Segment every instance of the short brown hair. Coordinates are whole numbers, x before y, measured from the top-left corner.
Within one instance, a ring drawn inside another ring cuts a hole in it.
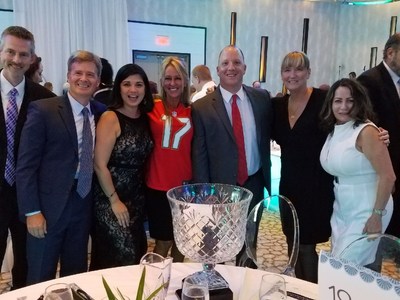
[[[212,79],[211,74],[209,68],[205,65],[197,65],[197,66],[193,68],[192,73],[193,77],[197,77],[200,81],[211,81]]]
[[[102,63],[100,57],[88,51],[82,50],[76,50],[78,51],[73,52],[69,58],[68,61],[68,72],[72,71],[71,70],[72,64],[76,62],[93,62],[96,66],[97,70],[97,74],[100,78],[102,70]]]
[[[390,48],[395,49],[393,50],[398,51],[400,47],[400,33],[395,33],[397,34],[393,34],[387,41],[384,47],[383,54],[383,59],[386,59],[387,57],[387,50]]]
[[[6,36],[10,35],[16,37],[20,39],[26,40],[31,42],[31,54],[35,54],[35,42],[33,34],[30,31],[23,27],[19,26],[10,26],[5,29],[2,33],[0,39],[0,51],[3,50],[4,45],[5,41],[4,40]]]

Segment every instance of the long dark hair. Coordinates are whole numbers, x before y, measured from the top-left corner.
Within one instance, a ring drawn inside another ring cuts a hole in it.
[[[153,108],[154,104],[149,82],[148,78],[144,70],[139,66],[135,64],[126,64],[118,70],[115,79],[111,97],[111,103],[110,108],[115,109],[123,107],[123,101],[121,95],[121,90],[120,86],[123,80],[132,75],[139,75],[142,79],[144,83],[145,89],[145,93],[144,98],[139,105],[139,109],[141,113],[145,113],[150,112]]]
[[[371,102],[366,91],[362,85],[356,80],[347,78],[343,78],[335,82],[329,90],[325,99],[322,109],[320,113],[321,125],[322,129],[329,133],[333,131],[336,121],[332,109],[332,105],[334,97],[336,90],[340,87],[345,87],[349,89],[354,101],[353,107],[350,112],[351,117],[355,122],[354,126],[357,126],[362,123],[375,120],[375,116]]]

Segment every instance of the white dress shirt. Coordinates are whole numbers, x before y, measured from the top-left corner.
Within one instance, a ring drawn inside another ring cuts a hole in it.
[[[210,81],[206,83],[205,83],[200,91],[198,92],[193,95],[191,101],[192,103],[201,98],[202,98],[207,95],[207,89],[213,87],[217,86],[216,85],[214,81]]]
[[[236,94],[238,96],[237,103],[241,116],[244,137],[247,167],[249,176],[253,175],[260,169],[261,165],[260,155],[257,142],[256,127],[253,110],[250,102],[247,96],[242,87]],[[229,118],[232,125],[232,110],[231,106],[233,94],[228,91],[224,89],[220,85],[220,89]]]
[[[9,100],[9,92],[14,88],[16,88],[18,92],[18,96],[17,94],[16,99],[17,106],[19,111],[21,107],[24,95],[25,83],[25,77],[23,77],[23,80],[16,86],[15,87],[10,83],[8,81],[4,76],[2,71],[1,71],[0,76],[0,80],[1,96],[3,109],[4,117],[5,121],[6,119],[6,112]]]
[[[84,118],[82,113],[82,109],[85,107],[72,97],[70,93],[68,93],[68,98],[71,105],[72,110],[74,118],[77,135],[78,144],[79,158],[81,154],[82,137],[83,127]],[[95,127],[94,116],[92,112],[91,113],[90,102],[86,107],[88,108],[89,112],[89,119],[90,121],[93,140],[93,144],[94,146],[95,136]],[[77,174],[76,172],[75,178],[78,178],[78,174],[80,169],[80,165],[78,165]]]

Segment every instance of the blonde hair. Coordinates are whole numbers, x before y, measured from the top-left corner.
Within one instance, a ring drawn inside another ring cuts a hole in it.
[[[185,64],[182,60],[177,57],[171,56],[167,56],[163,61],[161,67],[161,97],[163,102],[166,109],[166,113],[168,114],[167,108],[165,104],[166,97],[167,97],[163,84],[167,67],[172,66],[177,71],[181,78],[184,86],[180,101],[184,106],[189,106],[190,102],[190,89],[188,72]]]
[[[281,65],[281,73],[284,69],[292,67],[296,68],[300,67],[303,68],[310,69],[310,62],[308,58],[305,53],[297,51],[293,51],[293,52],[288,53],[284,58]]]

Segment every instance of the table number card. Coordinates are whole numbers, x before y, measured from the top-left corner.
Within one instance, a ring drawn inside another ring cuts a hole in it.
[[[319,265],[318,283],[319,289],[319,299],[324,300],[376,300],[380,299],[389,300],[400,299],[400,281],[388,277],[361,266],[355,264],[346,260],[335,257],[322,250],[320,254]]]

